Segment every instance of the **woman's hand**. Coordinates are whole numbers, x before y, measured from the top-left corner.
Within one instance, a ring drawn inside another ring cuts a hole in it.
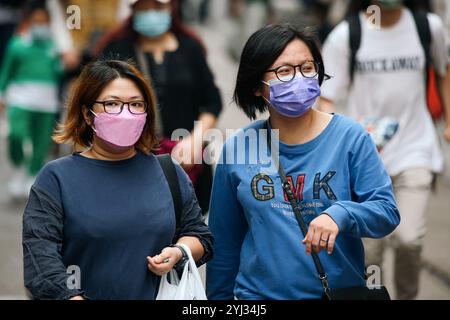
[[[84,300],[85,300],[84,297],[80,296],[73,296],[75,297],[71,297],[69,300],[79,301]]]
[[[147,257],[148,265],[149,270],[156,274],[156,275],[161,276],[168,273],[181,259],[183,255],[182,251],[176,247],[165,247],[160,254],[153,257]]]
[[[176,145],[172,151],[172,155],[177,162],[186,170],[191,169],[194,163],[194,155],[192,145],[192,140],[190,136],[186,137]]]
[[[313,251],[318,254],[321,250],[327,250],[328,254],[332,254],[336,238],[339,232],[339,227],[329,215],[325,214],[321,214],[320,216],[316,218],[310,223],[307,235],[303,240],[302,243],[306,245],[306,251],[308,255]]]
[[[185,138],[176,145],[172,151],[172,155],[185,170],[189,170],[196,164],[202,164],[202,152],[203,152],[201,139],[195,139],[192,135]]]

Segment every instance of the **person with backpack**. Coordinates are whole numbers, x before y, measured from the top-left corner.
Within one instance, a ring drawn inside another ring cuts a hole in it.
[[[68,105],[68,117],[55,134],[54,139],[57,143],[71,142],[76,151],[71,155],[48,163],[41,171],[31,190],[23,219],[24,283],[34,299],[121,299],[156,299],[160,276],[185,263],[187,254],[180,244],[187,245],[199,266],[212,258],[212,235],[205,223],[191,182],[180,166],[173,163],[170,157],[158,158],[151,153],[156,147],[155,118],[155,95],[140,72],[133,66],[123,61],[109,60],[100,60],[86,66],[76,84]]]
[[[433,69],[440,80],[440,92],[445,111],[445,139],[450,142],[450,76],[449,59],[442,22],[436,15],[420,11],[408,1],[394,0],[379,0],[375,1],[354,1],[355,13],[336,27],[329,36],[323,46],[324,61],[332,79],[323,85],[319,109],[326,111],[333,112],[337,104],[347,99],[348,115],[357,120],[362,121],[367,118],[394,118],[398,123],[398,131],[381,151],[381,156],[388,172],[391,176],[402,220],[400,225],[389,240],[366,240],[365,245],[367,254],[366,265],[382,265],[384,250],[388,243],[392,244],[395,250],[394,267],[395,285],[398,299],[413,299],[417,296],[421,263],[421,251],[426,230],[427,206],[435,174],[443,169],[444,162],[437,134],[427,106],[427,97],[430,80],[429,70]],[[376,10],[370,11],[379,7],[379,17]],[[378,6],[369,8],[370,4]]]

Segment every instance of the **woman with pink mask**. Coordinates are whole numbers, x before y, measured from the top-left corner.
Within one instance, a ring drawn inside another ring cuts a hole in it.
[[[178,180],[180,199],[172,198],[172,180],[166,178],[167,170],[163,170],[164,165],[151,152],[156,146],[155,121],[155,95],[136,68],[120,60],[96,61],[85,67],[69,101],[67,119],[56,132],[54,140],[59,143],[72,142],[76,153],[49,163],[41,171],[31,190],[23,222],[24,278],[26,285],[34,299],[154,299],[157,294],[160,277],[174,268],[181,267],[186,260],[186,253],[181,244],[188,245],[198,265],[205,263],[212,256],[212,236],[204,222],[192,185],[181,167],[177,165],[172,166],[172,177]]]

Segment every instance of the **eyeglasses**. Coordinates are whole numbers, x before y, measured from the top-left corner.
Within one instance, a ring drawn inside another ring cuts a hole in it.
[[[266,72],[274,72],[279,80],[283,82],[288,82],[294,79],[296,75],[297,68],[299,68],[301,75],[306,78],[313,78],[317,76],[319,71],[319,66],[317,62],[313,61],[306,61],[301,64],[293,66],[291,65],[285,65],[278,67],[274,69],[267,70]]]
[[[137,101],[125,102],[118,100],[109,100],[107,101],[96,101],[93,103],[103,105],[104,109],[105,112],[109,114],[120,114],[123,110],[124,105],[126,104],[130,113],[135,114],[137,115],[146,113],[148,106],[147,102],[143,101]]]

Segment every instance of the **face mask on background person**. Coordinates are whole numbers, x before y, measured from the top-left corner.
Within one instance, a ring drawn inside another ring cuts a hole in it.
[[[118,147],[131,147],[138,141],[142,133],[146,123],[147,113],[139,114],[132,114],[125,106],[120,114],[94,113],[91,109],[91,111],[95,116],[93,129],[98,137]]]
[[[269,102],[264,96],[262,97],[280,114],[287,117],[299,117],[305,114],[309,110],[310,110],[321,93],[318,79],[314,78],[306,78],[298,74],[294,79],[288,82],[283,82],[277,79],[273,79],[268,82],[263,81],[263,83],[269,86],[270,92]]]
[[[29,32],[31,36],[34,40],[41,41],[49,40],[51,37],[51,31],[49,26],[45,25],[32,25],[29,30]]]
[[[139,11],[135,13],[133,20],[133,26],[134,30],[142,35],[149,37],[156,37],[162,35],[170,29],[172,22],[171,12],[168,10],[148,10],[144,11]]]

